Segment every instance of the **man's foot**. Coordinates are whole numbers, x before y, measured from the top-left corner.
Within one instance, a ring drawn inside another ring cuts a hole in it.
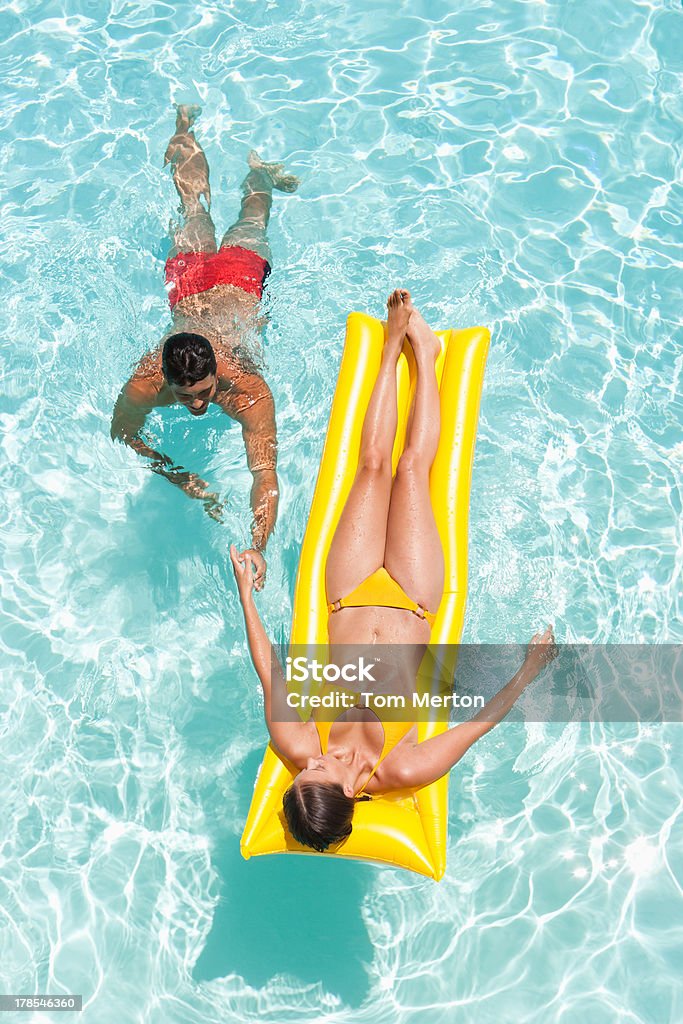
[[[201,114],[201,106],[194,104],[176,104],[176,109],[177,113],[176,120],[176,134],[187,132],[193,125],[198,116]]]
[[[163,166],[171,165],[175,184],[181,199],[181,207],[186,218],[201,213],[210,212],[211,196],[209,181],[209,170],[205,155],[194,134],[189,131],[201,111],[201,107],[193,104],[177,104],[176,132],[171,138],[165,151]],[[200,202],[202,194],[205,198],[206,208]]]
[[[420,312],[412,306],[406,333],[417,360],[422,356],[427,356],[434,360],[438,357],[441,348],[441,344],[437,336],[425,321]]]
[[[288,193],[292,193],[296,191],[300,183],[300,179],[294,175],[284,172],[284,164],[280,163],[270,163],[262,161],[256,151],[251,150],[248,156],[248,164],[252,170],[262,170],[270,179],[273,188]]]
[[[410,293],[405,289],[397,289],[392,292],[387,301],[388,316],[387,321],[387,343],[397,343],[401,347],[407,331],[408,325],[413,309]]]

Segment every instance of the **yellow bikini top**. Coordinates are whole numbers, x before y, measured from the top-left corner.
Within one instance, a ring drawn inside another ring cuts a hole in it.
[[[384,721],[377,716],[383,729],[384,735],[384,743],[378,760],[357,796],[361,795],[382,762],[389,753],[408,732],[414,723],[401,721],[393,722]],[[322,755],[326,754],[328,746],[331,729],[334,722],[324,721],[318,721],[314,719],[319,738]]]
[[[376,570],[356,587],[351,593],[338,600],[328,603],[328,612],[333,613],[345,607],[390,607],[409,610],[420,618],[424,618],[432,628],[437,614],[427,611],[423,606],[409,597],[400,585],[388,572],[384,566]]]

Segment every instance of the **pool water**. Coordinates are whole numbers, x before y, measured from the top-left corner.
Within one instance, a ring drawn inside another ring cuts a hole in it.
[[[297,195],[275,197],[270,234],[274,257],[263,360],[277,406],[282,498],[260,610],[274,640],[287,638],[294,578],[350,309],[381,315],[388,291],[403,284],[435,327],[488,325],[492,332],[472,487],[467,642],[523,642],[550,620],[562,642],[681,642],[681,187],[679,178],[683,12],[673,0],[387,2],[137,3],[120,0],[16,0],[3,6],[1,147],[2,205],[2,666],[0,749],[0,984],[3,992],[84,993],[83,1024],[293,1021],[659,1024],[683,1019],[680,973],[683,869],[681,731],[673,724],[500,725],[477,744],[451,775],[448,870],[441,885],[394,869],[292,857],[241,861],[239,840],[265,738],[258,684],[249,664],[227,545],[248,541],[248,475],[239,428],[214,409],[199,421],[176,409],[150,417],[150,434],[172,458],[208,479],[227,502],[226,522],[218,524],[108,436],[112,405],[137,358],[160,338],[169,320],[162,268],[177,199],[162,157],[174,123],[173,100],[202,103],[197,132],[209,159],[218,232],[234,220],[248,149],[285,162],[303,181]]]

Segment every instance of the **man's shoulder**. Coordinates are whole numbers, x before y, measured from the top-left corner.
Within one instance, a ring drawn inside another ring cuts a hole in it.
[[[260,372],[250,366],[246,366],[237,361],[228,360],[224,358],[218,362],[217,373],[217,395],[216,399],[226,412],[233,417],[243,419],[245,415],[256,412],[262,403],[262,399],[272,397],[269,387]]]
[[[140,361],[131,377],[124,388],[124,394],[128,401],[135,405],[153,405],[158,404],[165,386],[165,382],[161,368],[160,358],[155,358],[155,353],[147,353]]]

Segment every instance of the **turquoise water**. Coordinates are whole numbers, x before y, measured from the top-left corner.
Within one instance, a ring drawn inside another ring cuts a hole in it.
[[[275,200],[270,234],[274,257],[264,362],[278,408],[282,502],[261,609],[272,637],[286,639],[295,573],[349,309],[380,314],[389,288],[405,284],[435,327],[489,324],[492,334],[472,489],[468,642],[523,641],[550,619],[560,641],[680,642],[681,244],[680,130],[683,15],[678,2],[504,2],[314,3],[13,3],[2,7],[2,373],[3,677],[0,737],[0,984],[2,992],[83,992],[83,1022],[358,1021],[568,1024],[681,1021],[683,842],[680,729],[672,725],[501,725],[478,744],[451,775],[449,867],[441,885],[395,870],[291,857],[241,861],[238,844],[265,738],[257,681],[250,667],[226,547],[248,540],[248,483],[239,428],[215,411],[195,422],[179,411],[151,417],[151,432],[165,451],[212,482],[228,502],[227,522],[220,526],[109,438],[111,407],[133,364],[169,323],[162,273],[167,225],[178,203],[162,161],[177,98],[203,104],[197,132],[210,162],[218,231],[233,221],[248,148],[285,160],[304,182],[296,195]]]

